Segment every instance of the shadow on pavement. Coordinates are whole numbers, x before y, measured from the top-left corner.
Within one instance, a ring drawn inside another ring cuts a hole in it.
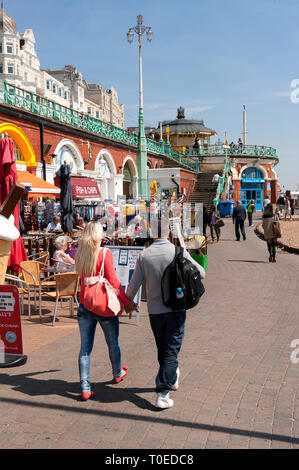
[[[249,263],[266,264],[270,264],[265,261],[251,260],[227,260],[228,262],[232,262]]]
[[[299,444],[299,438],[294,438],[290,436],[278,434],[271,434],[264,432],[225,427],[225,426],[214,425],[198,423],[186,421],[182,421],[169,418],[165,418],[154,416],[145,416],[128,413],[124,413],[101,410],[101,409],[82,408],[86,402],[79,407],[58,405],[35,402],[30,402],[22,400],[6,398],[0,398],[0,402],[12,405],[27,406],[27,407],[60,411],[64,411],[68,412],[102,416],[117,419],[126,419],[132,420],[135,422],[148,422],[153,423],[156,425],[162,424],[172,426],[189,428],[212,432],[226,433],[230,435],[250,436],[252,438],[265,439],[275,441],[286,442],[294,444]],[[155,410],[162,414],[167,414],[167,411],[162,412],[155,409]]]
[[[55,395],[66,397],[72,400],[80,401],[80,386],[79,382],[72,383],[63,380],[47,379],[43,380],[35,377],[39,375],[60,372],[60,370],[51,370],[47,371],[15,375],[4,374],[0,373],[0,381],[2,385],[7,385],[11,387],[16,391],[32,397],[37,397]],[[113,385],[111,380],[107,382],[93,384],[93,390],[96,394],[94,401],[101,403],[119,403],[124,401],[128,401],[140,408],[152,411],[159,411],[148,401],[137,395],[141,393],[151,393],[155,392],[155,388],[122,388],[122,384]]]

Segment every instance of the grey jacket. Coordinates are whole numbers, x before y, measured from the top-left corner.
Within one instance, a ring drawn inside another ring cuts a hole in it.
[[[129,285],[127,289],[126,294],[129,299],[134,299],[139,289],[145,280],[147,296],[148,314],[158,314],[171,312],[172,310],[165,306],[162,299],[161,282],[165,270],[173,260],[175,255],[175,246],[166,239],[156,239],[154,243],[141,254],[137,262],[136,267]],[[204,269],[197,263],[193,259],[185,249],[184,257],[191,261],[197,267],[200,272],[201,278],[204,279],[206,274]]]

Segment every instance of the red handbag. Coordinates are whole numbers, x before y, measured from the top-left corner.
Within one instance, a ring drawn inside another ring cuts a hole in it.
[[[108,281],[104,276],[104,266],[107,249],[104,248],[102,265],[99,276],[93,276],[84,278],[84,287],[85,285],[84,293],[83,304],[86,309],[99,316],[119,316],[123,311],[124,307],[118,297],[119,293]]]

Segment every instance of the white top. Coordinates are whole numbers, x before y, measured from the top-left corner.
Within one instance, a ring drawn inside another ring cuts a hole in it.
[[[13,242],[19,239],[20,235],[20,233],[14,224],[14,217],[12,216],[8,219],[2,215],[0,215],[0,239],[8,241]]]
[[[59,222],[56,226],[53,221],[51,222],[50,222],[46,230],[46,232],[49,232],[54,230],[55,231],[61,231],[61,225]]]

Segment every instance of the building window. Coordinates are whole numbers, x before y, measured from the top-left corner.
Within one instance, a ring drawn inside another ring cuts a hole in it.
[[[57,93],[56,92],[57,89],[55,84],[53,84],[53,88],[52,89],[53,93]]]
[[[3,74],[3,64],[0,64],[0,74]]]
[[[47,80],[46,85],[47,90],[50,90],[50,81],[48,81]]]
[[[7,52],[8,54],[12,54],[13,52],[13,44],[11,43],[7,43]]]
[[[68,98],[68,94],[65,90],[64,97],[64,99],[67,100]]]
[[[100,114],[99,111],[96,111],[96,118],[99,119],[100,118]]]
[[[3,52],[2,47],[2,43],[0,43],[0,53],[2,53]]]
[[[59,88],[59,93],[58,93],[61,98],[62,95],[62,90],[63,89]]]
[[[13,74],[14,72],[14,68],[13,64],[8,64],[8,72],[9,74]]]
[[[17,144],[15,142],[14,154],[15,152],[15,160],[18,161],[24,162],[25,160],[25,158],[21,150]]]
[[[88,114],[91,115],[92,114],[92,110],[91,107],[88,107]]]

